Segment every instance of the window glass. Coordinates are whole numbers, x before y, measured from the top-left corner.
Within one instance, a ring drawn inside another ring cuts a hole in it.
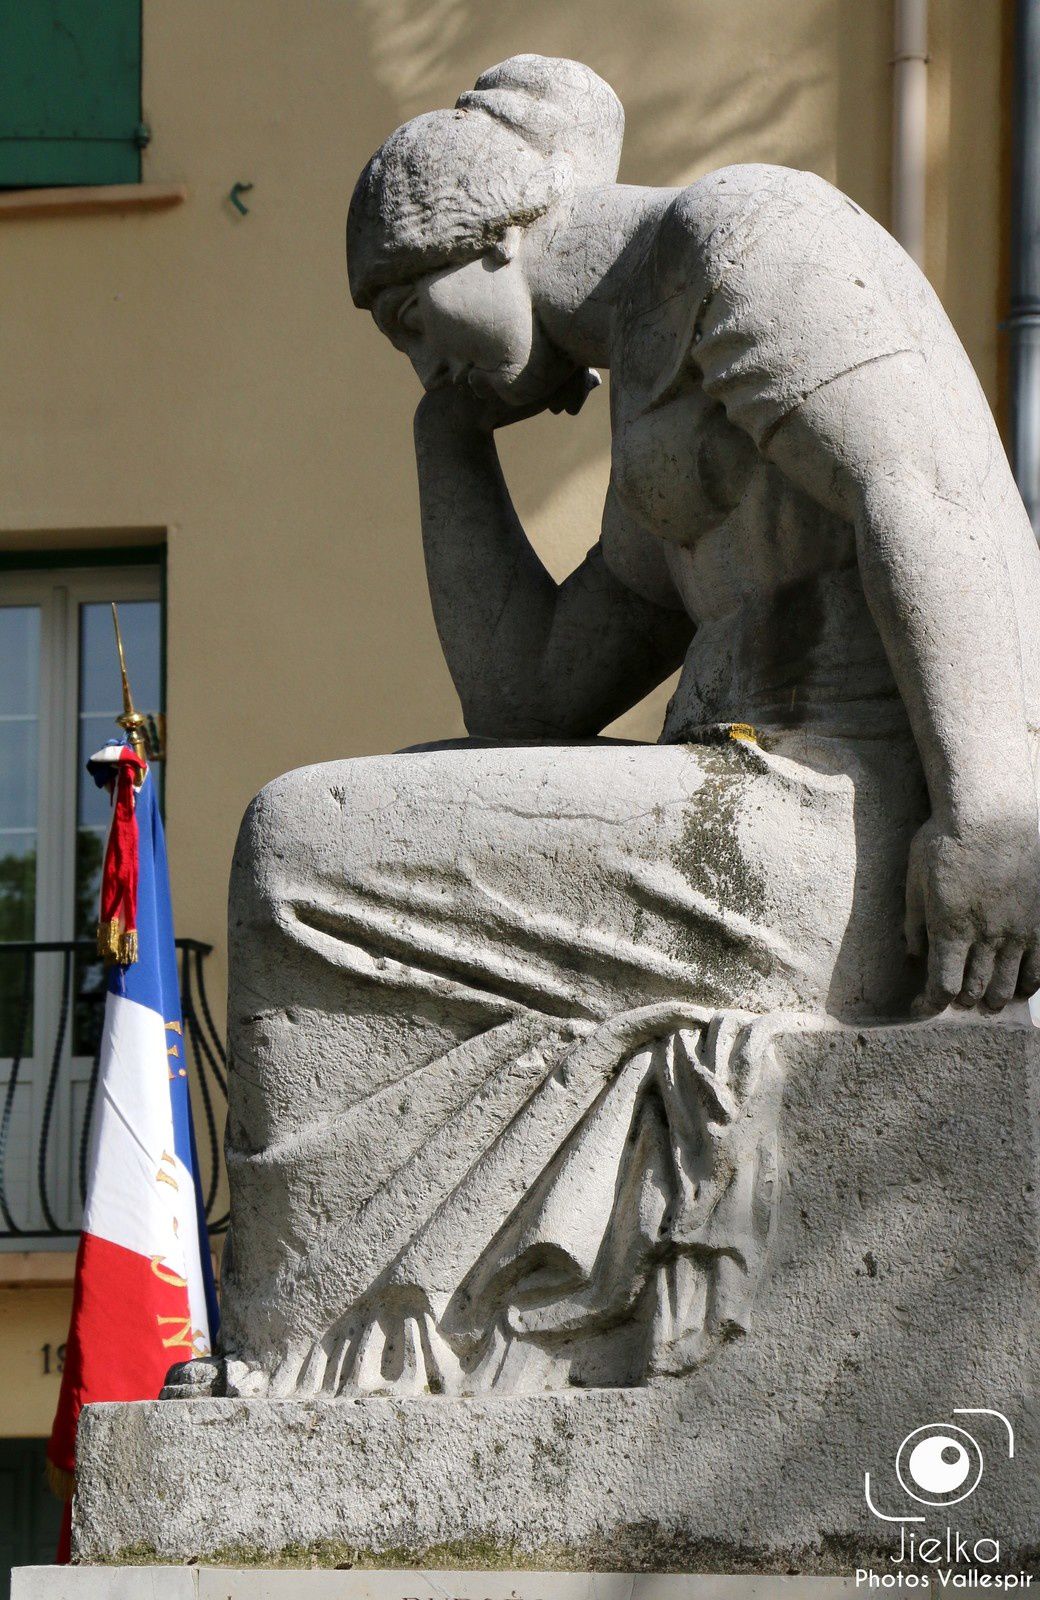
[[[39,738],[40,609],[36,606],[0,606],[0,940],[23,940],[35,937],[35,904]],[[18,1047],[22,1018],[25,965],[21,957],[9,953],[0,960],[0,1056],[11,1056]],[[31,1004],[26,1013],[22,1047],[31,1048]]]

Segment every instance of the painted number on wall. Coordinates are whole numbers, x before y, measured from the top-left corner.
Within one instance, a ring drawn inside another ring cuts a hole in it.
[[[53,1347],[50,1343],[45,1343],[41,1348],[43,1363],[43,1371],[44,1375],[61,1374],[63,1370],[67,1346],[63,1343]]]

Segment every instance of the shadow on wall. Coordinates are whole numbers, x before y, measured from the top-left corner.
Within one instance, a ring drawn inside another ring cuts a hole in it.
[[[636,9],[626,0],[603,0],[597,5],[595,36],[591,38],[584,8],[561,8],[552,0],[507,0],[491,9],[467,0],[362,0],[360,9],[372,75],[386,93],[388,110],[400,121],[431,107],[449,105],[478,72],[511,54],[528,51],[582,58],[616,87],[624,102],[629,123],[621,176],[628,182],[680,183],[729,160],[767,159],[825,170],[833,165],[833,118],[806,114],[805,101],[815,100],[817,113],[832,96],[838,16],[835,0],[814,0],[797,8],[777,8],[768,0],[751,0],[736,14],[710,0],[646,0]]]

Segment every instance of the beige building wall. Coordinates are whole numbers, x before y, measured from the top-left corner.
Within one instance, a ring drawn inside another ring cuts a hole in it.
[[[49,1434],[60,1385],[60,1350],[68,1331],[70,1289],[27,1284],[25,1287],[0,1289],[0,1436],[20,1438]]]
[[[427,604],[409,426],[418,391],[410,369],[348,300],[342,241],[347,204],[356,174],[385,133],[416,112],[447,104],[487,66],[519,50],[582,57],[614,84],[629,114],[622,180],[679,185],[726,161],[773,161],[816,170],[886,221],[888,200],[892,0],[435,0],[145,0],[145,179],[185,183],[187,202],[163,213],[0,222],[0,546],[70,548],[152,537],[168,544],[168,830],[179,932],[223,946],[227,873],[238,822],[252,794],[293,765],[376,752],[463,731]],[[932,0],[928,268],[993,400],[997,399],[1002,246],[1002,0]],[[595,539],[608,465],[607,399],[597,395],[578,420],[543,417],[501,436],[507,473],[526,525],[552,571],[562,575]],[[40,1345],[64,1338],[68,1290],[24,1288],[6,1294],[0,1336],[0,1433],[46,1432],[58,1382],[39,1376]],[[626,731],[655,736],[663,700],[624,719]],[[253,183],[243,218],[226,198],[235,181]],[[222,954],[210,985],[221,1000]]]

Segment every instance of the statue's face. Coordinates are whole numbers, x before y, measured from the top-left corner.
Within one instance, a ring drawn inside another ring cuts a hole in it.
[[[396,347],[406,353],[426,390],[454,382],[469,384],[478,395],[499,398],[516,407],[534,404],[553,392],[571,371],[571,364],[547,339],[537,320],[523,263],[521,250],[502,261],[490,253],[473,260],[428,274],[412,284],[384,290],[373,309],[377,322]]]

